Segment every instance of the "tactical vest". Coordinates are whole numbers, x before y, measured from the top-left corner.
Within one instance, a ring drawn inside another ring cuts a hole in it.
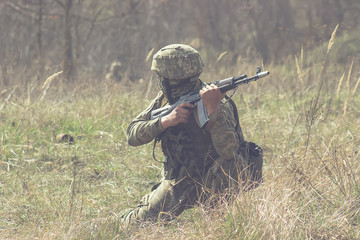
[[[190,176],[198,179],[203,177],[207,172],[213,163],[219,156],[212,143],[211,137],[210,133],[199,127],[195,119],[193,114],[190,118],[188,123],[179,125],[166,129],[163,133],[158,136],[154,142],[154,150],[157,141],[161,141],[162,151],[165,157],[164,168],[165,179],[174,179],[179,180],[186,176]],[[263,162],[262,155],[262,149],[255,143],[244,141],[243,134],[239,122],[238,112],[235,104],[231,98],[225,96],[227,102],[231,104],[233,109],[233,113],[237,124],[235,128],[238,135],[240,145],[237,156],[237,161],[242,158],[241,162],[244,162],[244,168],[248,173],[246,177],[253,183],[256,183],[255,186],[262,181],[262,168]],[[165,97],[160,93],[154,107],[161,107]],[[153,156],[156,161],[154,153]]]
[[[165,157],[164,169],[165,171],[165,179],[180,179],[186,176],[197,177],[203,177],[214,161],[219,157],[212,143],[210,133],[200,128],[197,123],[193,114],[187,123],[168,128],[161,136],[161,145],[162,151]]]

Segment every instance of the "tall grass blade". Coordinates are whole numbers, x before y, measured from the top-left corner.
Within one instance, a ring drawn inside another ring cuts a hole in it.
[[[57,77],[62,74],[63,71],[60,71],[56,73],[47,78],[43,85],[42,84],[42,89],[44,89],[51,84],[52,81]]]
[[[340,92],[343,81],[345,74],[345,72],[344,72],[341,77],[339,81],[336,93],[336,96],[338,96]]]
[[[351,94],[352,97],[355,93],[360,83],[360,78],[359,78],[352,92],[352,96]]]
[[[295,61],[297,70],[297,74],[301,84],[302,84],[303,87],[304,83],[302,75],[302,67],[300,66],[301,62],[301,57],[300,60],[300,65],[298,60],[297,57],[295,57]]]
[[[226,51],[222,53],[221,53],[217,59],[216,61],[218,61],[216,62],[220,61],[223,57],[224,56],[229,52]]]
[[[339,26],[339,23],[335,28],[331,36],[330,40],[328,44],[327,53],[328,54],[331,49],[333,45],[337,30]]]
[[[152,48],[149,52],[146,58],[146,62],[148,62],[153,53],[155,48]]]
[[[350,88],[350,80],[352,72],[352,68],[353,68],[354,61],[352,61],[349,71],[347,79],[346,86],[349,90]]]

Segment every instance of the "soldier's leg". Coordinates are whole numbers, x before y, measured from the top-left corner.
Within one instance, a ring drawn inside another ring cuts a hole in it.
[[[139,206],[121,217],[121,221],[126,225],[133,221],[138,220],[162,220],[166,221],[176,216],[177,216],[187,208],[194,204],[196,196],[195,191],[195,185],[185,179],[177,182],[174,180],[166,180],[162,181],[158,187],[149,194],[143,197]]]
[[[239,189],[239,183],[241,183],[241,174],[243,167],[240,162],[233,160],[224,161],[221,159],[217,159],[215,164],[209,170],[205,176],[203,183],[203,193],[201,197],[200,201],[204,203],[207,202],[211,204],[215,203],[220,197],[229,198],[230,194]]]
[[[256,187],[262,182],[262,174],[263,158],[261,149],[257,149],[258,146],[252,143],[248,143],[244,146],[244,150],[233,159],[226,161],[219,159],[216,160],[214,166],[209,170],[204,179],[204,193],[201,199],[202,203],[210,198],[210,197],[215,198],[220,195],[225,195],[227,199],[232,194],[236,192],[241,188],[245,191]]]

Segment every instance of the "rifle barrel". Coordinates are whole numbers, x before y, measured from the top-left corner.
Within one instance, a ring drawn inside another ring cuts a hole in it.
[[[219,87],[222,93],[223,93],[235,88],[240,85],[247,84],[250,82],[252,82],[264,77],[270,74],[269,70],[264,72],[261,72],[249,78],[245,77],[241,77],[244,76],[244,75],[237,77],[240,78],[230,83]],[[235,80],[235,77],[234,78]]]

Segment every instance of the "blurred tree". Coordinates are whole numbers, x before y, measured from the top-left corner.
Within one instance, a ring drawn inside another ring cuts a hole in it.
[[[38,23],[38,27],[37,38],[38,42],[39,56],[41,60],[42,58],[42,30],[43,12],[43,0],[38,0],[38,17],[37,21]],[[41,65],[42,67],[42,64]]]
[[[174,1],[166,0],[124,0],[120,1],[114,0],[0,0],[1,50],[2,56],[11,56],[11,60],[0,59],[3,79],[8,79],[13,67],[21,66],[28,69],[34,69],[40,65],[45,69],[62,68],[66,77],[71,78],[76,70],[86,70],[103,78],[111,63],[119,60],[124,68],[124,77],[133,80],[143,78],[148,72],[151,56],[147,58],[151,49],[157,50],[164,45],[176,42],[190,44],[199,50],[208,66],[214,66],[219,55],[224,52],[229,52],[222,59],[226,58],[229,64],[234,64],[241,58],[250,61],[258,56],[266,62],[283,62],[289,56],[299,51],[303,47],[312,48],[328,40],[335,26],[340,23],[339,35],[359,31],[360,15],[360,0],[302,0],[225,0],[221,2],[213,0],[199,0],[195,1],[181,0]]]
[[[64,11],[64,39],[63,66],[62,71],[63,69],[63,75],[67,78],[65,79],[71,80],[74,72],[74,62],[72,44],[71,23],[71,12],[73,5],[73,0],[64,0],[64,2],[60,2],[59,0],[56,1],[63,7]]]

